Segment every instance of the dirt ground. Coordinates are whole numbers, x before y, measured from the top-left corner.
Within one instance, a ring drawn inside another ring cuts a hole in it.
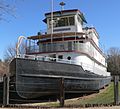
[[[113,107],[93,107],[93,108],[48,108],[48,109],[120,109],[120,106],[113,106]],[[0,109],[26,109],[26,108],[0,108]],[[35,108],[27,108],[27,109],[35,109]],[[37,107],[36,109],[38,109]],[[40,108],[39,108],[40,109]],[[41,108],[42,109],[42,108]],[[47,109],[47,108],[46,108]]]
[[[113,107],[100,107],[88,108],[78,108],[81,109],[120,109],[120,106],[115,106]]]

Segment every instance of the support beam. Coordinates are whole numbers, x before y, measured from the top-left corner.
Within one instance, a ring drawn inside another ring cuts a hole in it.
[[[119,103],[119,75],[115,75],[114,78],[114,101],[115,105],[118,105]]]
[[[3,80],[4,84],[3,82],[3,105],[6,106],[9,104],[9,76],[4,75]]]
[[[64,105],[65,94],[64,91],[64,78],[60,78],[60,107],[63,107]]]

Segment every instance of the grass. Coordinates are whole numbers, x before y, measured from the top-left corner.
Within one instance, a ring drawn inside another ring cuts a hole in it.
[[[72,107],[81,105],[90,104],[110,104],[114,102],[114,86],[112,81],[111,84],[109,86],[102,90],[98,93],[93,94],[86,96],[72,99],[66,100],[65,101],[65,106],[71,106]],[[44,106],[55,107],[59,107],[59,102],[58,101],[57,102],[53,102],[41,103],[37,105]],[[119,82],[119,86],[120,88],[120,84]],[[119,87],[119,91],[120,93],[120,89]]]
[[[88,96],[75,99],[71,100],[73,99],[69,100],[66,100],[65,105],[78,105],[93,104],[110,104],[114,102],[114,86],[112,81],[111,84],[107,87],[99,92],[100,93],[89,95]],[[119,87],[119,91],[120,93],[120,89]],[[120,88],[120,83],[119,86]]]

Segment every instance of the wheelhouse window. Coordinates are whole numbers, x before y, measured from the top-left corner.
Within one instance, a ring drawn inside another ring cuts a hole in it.
[[[74,17],[69,17],[69,25],[74,25],[75,24]]]
[[[70,26],[75,24],[74,17],[74,16],[70,17],[64,17],[54,18],[52,22],[50,18],[49,21],[49,28],[51,28],[51,24],[53,23],[53,27],[57,27]]]

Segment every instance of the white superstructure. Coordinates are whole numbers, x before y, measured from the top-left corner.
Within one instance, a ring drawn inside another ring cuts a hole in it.
[[[29,47],[27,49],[27,54],[35,55],[37,56],[50,57],[56,59],[52,61],[60,62],[61,59],[71,61],[72,64],[75,64],[80,65],[86,70],[93,72],[97,74],[106,76],[110,76],[110,72],[109,74],[106,70],[107,64],[105,58],[105,56],[99,47],[99,36],[95,28],[91,27],[83,27],[84,23],[87,23],[82,13],[77,9],[72,9],[74,10],[65,10],[53,12],[53,18],[51,21],[51,13],[47,13],[45,14],[46,18],[43,20],[47,25],[47,32],[44,34],[40,34],[40,33],[36,36],[34,36],[28,37],[29,41],[28,43]],[[53,32],[51,28],[51,27],[51,23],[53,23]],[[51,35],[52,37],[52,42],[51,39]],[[52,35],[50,34],[53,33]]]

